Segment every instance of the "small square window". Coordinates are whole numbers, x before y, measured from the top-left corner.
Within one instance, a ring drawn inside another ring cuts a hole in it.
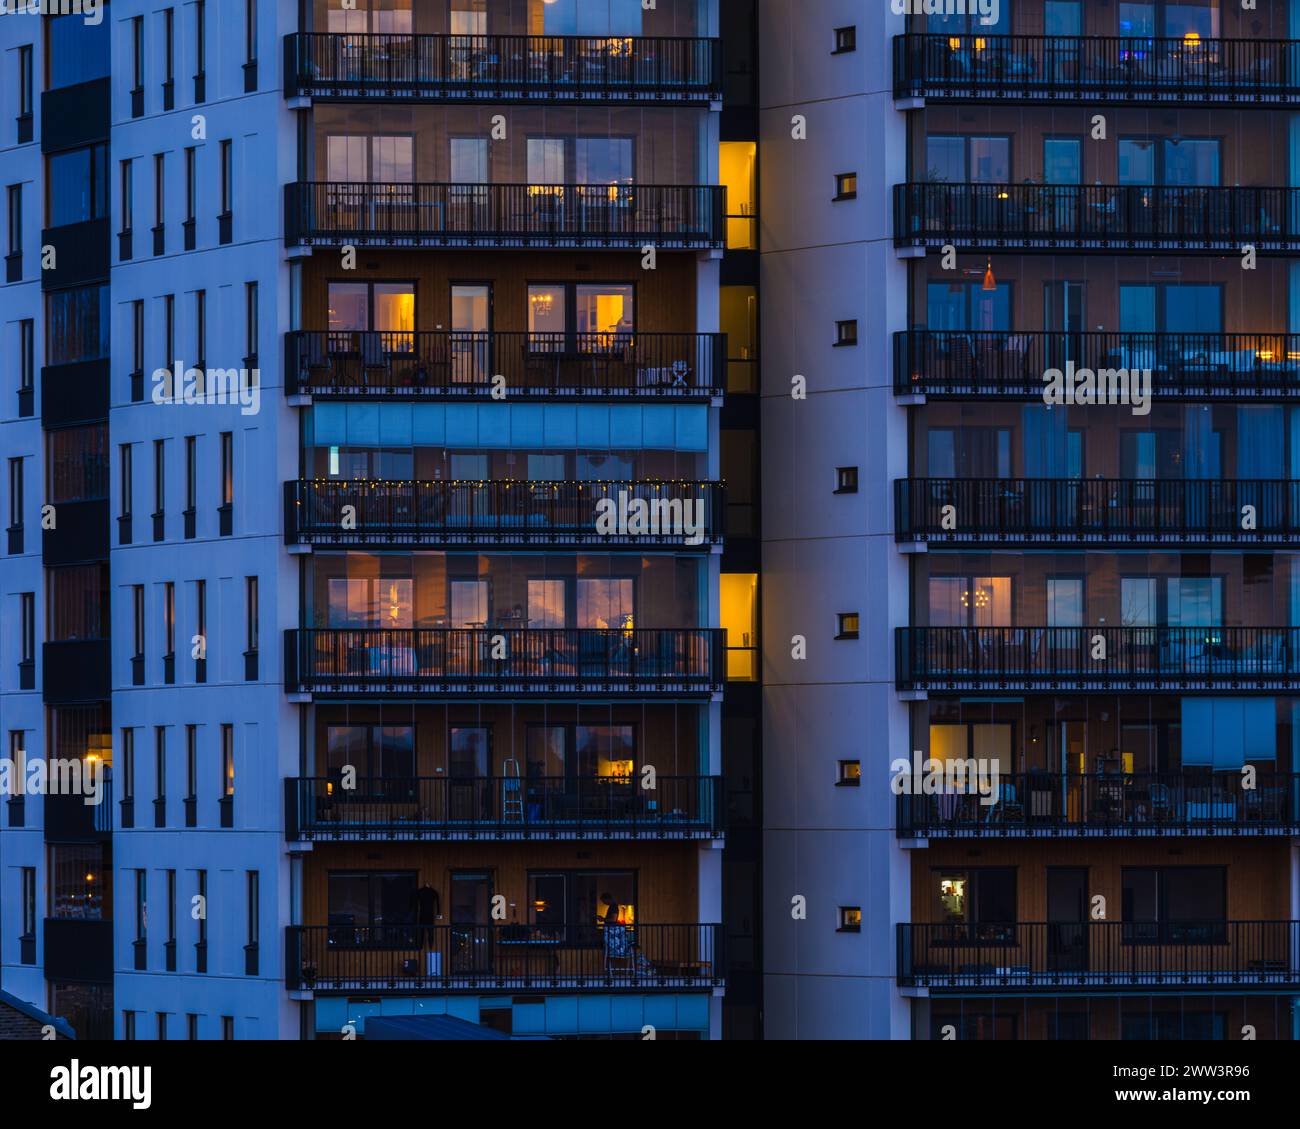
[[[860,907],[850,906],[840,906],[839,911],[839,925],[838,932],[847,933],[861,933],[862,914]]]
[[[855,640],[859,638],[859,632],[860,618],[859,613],[839,613],[837,617],[838,630],[836,640]]]
[[[861,762],[857,760],[839,760],[838,765],[838,772],[837,787],[859,787],[861,782]]]
[[[839,27],[834,30],[835,54],[852,52],[856,50],[856,26]]]
[[[836,485],[835,494],[856,494],[858,490],[858,466],[836,468]]]
[[[837,174],[835,178],[836,188],[835,201],[840,201],[856,199],[857,195],[857,176],[856,172]]]
[[[851,346],[856,346],[858,342],[858,324],[856,320],[836,321],[836,339],[835,343],[836,347]]]

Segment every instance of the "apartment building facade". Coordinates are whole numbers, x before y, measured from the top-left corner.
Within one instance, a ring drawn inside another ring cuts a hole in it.
[[[723,23],[753,39],[752,5],[693,0],[363,2],[114,3],[94,25],[80,16],[0,20],[6,58],[43,93],[35,112],[15,106],[14,164],[27,208],[46,197],[50,232],[24,231],[23,263],[53,242],[75,277],[22,268],[7,288],[29,316],[6,324],[6,344],[34,359],[3,424],[27,471],[4,569],[6,599],[45,649],[37,664],[16,629],[6,634],[3,723],[32,757],[58,748],[108,764],[113,801],[60,820],[29,797],[0,829],[4,905],[25,907],[0,942],[4,989],[56,1012],[70,990],[93,1017],[75,1028],[127,1038],[363,1038],[368,1015],[451,1015],[521,1035],[708,1039],[759,1030],[757,785],[757,286],[753,51],[723,65]],[[723,1019],[731,931],[744,981],[734,1009]],[[60,519],[37,558],[31,531],[47,498]],[[98,337],[73,358],[60,319]],[[93,927],[100,957],[90,978],[84,934]],[[732,816],[749,841],[726,855]],[[84,149],[88,172],[57,167]]]
[[[932,1039],[1293,1039],[1300,1028],[1300,864],[1297,860],[1293,408],[1296,386],[1295,6],[1014,1],[913,16],[832,3],[822,22],[773,4],[764,27],[764,147],[765,218],[800,210],[812,226],[765,241],[765,545],[766,995],[769,1033]],[[791,399],[793,373],[808,373],[808,400]],[[807,142],[789,140],[795,114],[806,115]],[[841,126],[825,110],[829,99],[851,111]],[[778,145],[800,172],[782,180]],[[806,636],[806,657],[790,657],[794,635]],[[787,344],[772,327],[784,310]]]

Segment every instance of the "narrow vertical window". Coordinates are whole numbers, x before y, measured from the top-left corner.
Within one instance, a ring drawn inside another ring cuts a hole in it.
[[[197,290],[195,294],[195,360],[200,370],[204,369],[206,364],[207,326],[207,317],[206,290]],[[202,388],[206,388],[206,372],[202,379]]]
[[[175,656],[175,586],[173,582],[166,582],[164,586],[164,654],[169,657]]]
[[[186,790],[185,797],[188,803],[195,800],[197,793],[197,726],[189,723],[186,727]]]
[[[133,594],[133,658],[143,658],[145,654],[146,641],[145,634],[145,589],[143,585],[135,585],[132,590]]]
[[[133,230],[133,160],[127,159],[120,162],[120,234],[130,234]]]
[[[165,441],[161,439],[154,441],[154,518],[161,518],[165,512],[165,483],[166,479],[165,462]]]
[[[119,520],[129,521],[133,511],[133,444],[119,444]]]
[[[133,802],[135,789],[134,728],[122,728],[121,733],[121,769],[122,802],[127,803]]]

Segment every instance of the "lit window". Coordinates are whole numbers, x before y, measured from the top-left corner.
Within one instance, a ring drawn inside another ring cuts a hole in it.
[[[834,494],[854,494],[858,492],[858,467],[836,467],[836,487]]]
[[[858,324],[856,320],[836,321],[836,338],[835,343],[836,347],[849,346],[856,346],[858,342]]]
[[[838,764],[838,773],[837,786],[848,787],[859,787],[861,782],[861,762],[857,760],[840,760]]]
[[[859,613],[839,613],[837,617],[838,630],[835,639],[840,640],[854,640],[859,638],[859,632],[860,618]]]
[[[835,175],[836,191],[834,200],[839,201],[856,199],[857,193],[857,173],[843,173]]]
[[[860,907],[852,906],[840,906],[839,911],[839,926],[838,931],[844,933],[859,933],[861,929],[862,915]]]

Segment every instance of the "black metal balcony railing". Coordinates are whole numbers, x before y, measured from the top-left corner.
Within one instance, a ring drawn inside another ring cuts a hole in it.
[[[285,37],[285,96],[354,100],[372,99],[458,101],[482,101],[702,104],[721,100],[721,40],[704,38],[295,33]]]
[[[1044,374],[1049,368],[1064,371],[1068,360],[1078,369],[1151,371],[1151,393],[1162,398],[1234,398],[1277,400],[1300,397],[1300,333],[1145,333],[1093,332],[1079,333],[972,331],[913,329],[895,334],[895,393],[939,397],[997,396],[1018,399],[1041,399],[1045,389]]]
[[[905,627],[896,629],[897,683],[899,690],[1053,688],[1105,689],[1117,687],[1262,689],[1300,687],[1300,627],[1130,627],[1096,626],[1070,627],[1024,626],[1016,627]]]
[[[1261,252],[1294,250],[1300,243],[1300,190],[1287,187],[926,183],[895,185],[895,242],[898,247],[940,247],[948,244],[985,249],[1052,250],[1072,248],[1119,251],[1239,251],[1247,243]]]
[[[1139,922],[1088,922],[898,924],[898,978],[901,985],[933,988],[980,987],[1064,988],[1102,986],[1119,989],[1164,986],[1294,986],[1300,983],[1300,921]]]
[[[1270,480],[944,479],[905,479],[895,482],[896,539],[900,542],[1027,544],[1100,543],[1129,546],[1148,545],[1288,545],[1300,537],[1300,481]]]
[[[577,481],[426,481],[304,480],[285,483],[285,531],[288,544],[331,545],[589,545],[609,548],[655,546],[707,549],[722,542],[725,509],[723,485],[715,482]]]
[[[552,399],[598,397],[633,399],[714,399],[724,394],[727,366],[726,334],[663,333],[565,334],[559,333],[369,332],[337,331],[297,331],[286,335],[286,389],[289,394],[322,397],[483,397],[503,380],[506,395]]]
[[[571,247],[639,250],[646,245],[666,249],[722,249],[725,241],[725,188],[706,185],[576,185],[296,182],[285,185],[286,241],[288,246],[481,247]]]
[[[653,691],[704,694],[720,691],[725,678],[725,631],[717,629],[530,629],[485,627],[473,629],[429,628],[405,629],[289,629],[285,637],[286,685],[290,692],[322,694],[347,693],[473,692],[483,689],[544,693]]]
[[[287,839],[374,840],[482,837],[501,839],[562,838],[713,838],[721,834],[723,793],[720,778],[695,776],[657,776],[653,788],[642,787],[640,778],[544,778],[534,777],[452,778],[442,777],[357,779],[349,790],[335,778],[293,778],[286,780],[286,835]]]
[[[895,98],[1065,102],[1078,101],[1170,104],[1224,102],[1243,107],[1300,102],[1300,42],[1289,40],[1073,36],[1012,36],[914,34],[894,37]]]
[[[897,799],[897,829],[900,838],[946,838],[1203,835],[1296,835],[1300,829],[1300,777],[1293,773],[1260,771],[1249,789],[1240,773],[1187,770],[1181,772],[1066,775],[1050,772],[999,774],[992,794],[983,797],[975,790],[934,794],[900,794]]]
[[[98,770],[99,803],[87,803],[86,799],[94,797],[92,793],[50,793],[46,795],[44,826],[46,841],[57,842],[97,841],[109,839],[113,830],[113,795],[111,766],[101,766]]]
[[[641,924],[605,927],[555,924],[483,925],[472,924],[355,926],[351,925],[289,926],[286,930],[286,980],[290,990],[430,990],[532,987],[583,987],[645,990],[717,987],[723,982],[721,926],[710,924]]]

